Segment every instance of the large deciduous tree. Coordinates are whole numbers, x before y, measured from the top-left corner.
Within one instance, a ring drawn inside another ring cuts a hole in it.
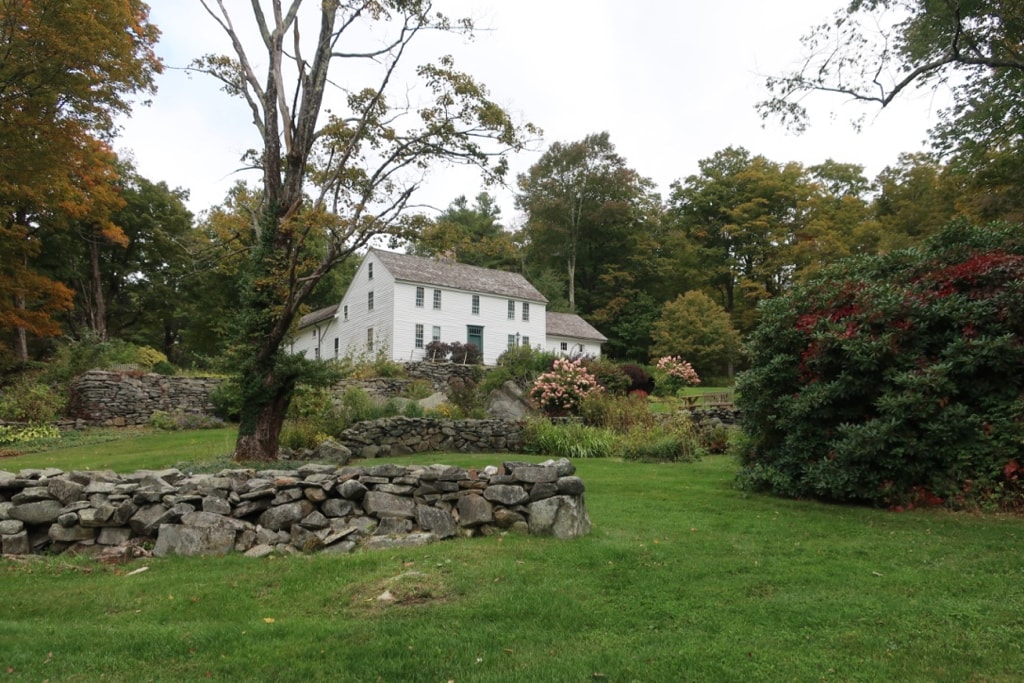
[[[795,267],[793,248],[804,225],[803,207],[813,191],[804,178],[804,169],[797,163],[779,164],[741,148],[729,147],[699,162],[700,173],[673,184],[667,209],[668,217],[698,251],[704,270],[704,287],[716,292],[720,304],[747,328],[757,300],[778,294],[791,283]]]
[[[401,235],[408,205],[427,168],[434,162],[461,162],[479,165],[490,180],[501,176],[507,167],[504,158],[489,164],[501,152],[522,146],[525,132],[489,96],[487,90],[470,76],[457,70],[451,57],[443,57],[414,69],[421,89],[409,89],[404,69],[413,45],[425,34],[470,31],[471,22],[454,23],[433,9],[430,0],[336,0],[314,3],[252,0],[249,10],[229,9],[223,0],[200,0],[231,42],[231,56],[210,55],[197,60],[193,66],[218,78],[228,93],[245,100],[261,144],[250,160],[262,170],[263,186],[241,303],[241,330],[237,355],[243,406],[235,457],[239,460],[276,459],[281,426],[297,380],[311,369],[300,359],[285,353],[285,344],[312,291],[331,269],[379,235]],[[255,40],[242,29],[243,17],[255,27]]]
[[[797,131],[806,128],[808,116],[804,95],[814,92],[831,93],[884,107],[909,89],[946,87],[952,92],[953,104],[942,112],[931,137],[941,151],[976,157],[979,162],[992,151],[1021,150],[1024,134],[1024,13],[1019,2],[996,0],[853,0],[835,13],[831,20],[819,25],[801,40],[806,53],[799,69],[766,79],[773,96],[757,106],[764,117],[776,117]]]
[[[651,181],[627,166],[624,158],[617,154],[606,131],[571,143],[555,142],[530,169],[519,177],[518,206],[527,214],[528,266],[535,270],[552,269],[565,273],[569,308],[589,314],[604,304],[605,297],[595,296],[601,287],[600,277],[609,265],[622,264],[636,251],[636,241],[658,200]],[[587,301],[576,301],[581,294]]]
[[[148,5],[138,0],[0,0],[0,238],[4,255],[0,261],[0,331],[15,335],[18,356],[27,356],[26,332],[50,336],[60,331],[53,314],[70,306],[70,290],[35,269],[32,263],[40,248],[37,231],[41,225],[86,221],[97,238],[122,239],[107,215],[118,203],[102,191],[113,171],[114,158],[106,143],[115,130],[114,118],[130,110],[132,95],[154,91],[154,75],[162,68],[152,49],[160,33],[148,21]]]

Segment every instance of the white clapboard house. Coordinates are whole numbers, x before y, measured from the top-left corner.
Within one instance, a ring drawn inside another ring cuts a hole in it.
[[[419,257],[372,248],[367,253],[340,304],[312,312],[302,318],[291,347],[293,352],[320,359],[384,352],[394,361],[417,361],[425,358],[425,347],[432,341],[472,343],[482,352],[484,363],[491,366],[506,349],[522,344],[566,355],[582,354],[600,357],[600,345],[608,339],[576,314],[546,312],[547,299],[520,274],[461,264],[449,259]]]

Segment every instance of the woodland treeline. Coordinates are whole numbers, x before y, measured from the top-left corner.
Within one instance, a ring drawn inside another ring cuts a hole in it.
[[[549,309],[578,312],[610,337],[605,351],[615,358],[645,362],[653,355],[691,351],[674,344],[672,331],[707,325],[699,304],[725,310],[734,329],[744,335],[757,324],[759,304],[816,274],[825,264],[856,254],[876,254],[917,244],[957,216],[984,223],[994,220],[1020,221],[1024,215],[1021,189],[1014,175],[995,164],[979,174],[911,153],[870,180],[857,165],[832,160],[814,166],[769,159],[742,148],[727,148],[699,162],[700,173],[673,181],[668,197],[658,195],[656,183],[617,154],[608,133],[596,133],[578,141],[552,144],[530,171],[519,177],[516,199],[523,224],[518,227],[503,217],[493,194],[456,198],[437,216],[419,216],[403,247],[420,255],[454,254],[460,262],[523,273],[550,299]],[[111,157],[102,196],[118,197],[117,207],[106,214],[106,232],[94,219],[42,214],[32,221],[30,236],[6,234],[6,254],[25,251],[18,242],[33,246],[24,260],[24,298],[40,321],[28,336],[27,358],[42,360],[59,340],[118,339],[160,350],[175,366],[215,369],[228,348],[253,232],[249,228],[259,202],[259,191],[239,184],[222,203],[196,218],[186,207],[187,192],[138,175],[129,162]],[[359,260],[349,259],[318,287],[305,307],[310,310],[338,302]],[[17,318],[4,317],[3,351],[7,364],[19,360]]]

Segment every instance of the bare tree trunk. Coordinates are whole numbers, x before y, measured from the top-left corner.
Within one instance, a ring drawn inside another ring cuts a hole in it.
[[[91,314],[91,319],[93,330],[100,341],[108,341],[108,334],[106,316],[105,297],[102,285],[100,266],[99,247],[96,239],[88,239],[91,270],[90,275],[90,286],[92,291],[93,303]]]
[[[575,253],[572,253],[567,261],[568,291],[568,302],[571,311],[575,311],[575,268],[576,264]]]
[[[27,335],[27,330],[23,327],[16,327],[16,351],[18,360],[22,362],[27,362],[28,358]],[[26,304],[24,296],[20,295],[16,295],[14,299],[15,308],[24,310]]]

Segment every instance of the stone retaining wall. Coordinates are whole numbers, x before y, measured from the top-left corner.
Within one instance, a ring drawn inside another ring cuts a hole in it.
[[[358,547],[376,548],[420,545],[441,539],[514,532],[569,538],[589,533],[591,524],[584,502],[584,484],[568,459],[536,465],[511,461],[477,470],[440,465],[341,467],[312,463],[295,470],[224,470],[214,474],[187,474],[175,469],[120,475],[109,472],[66,472],[56,469],[34,469],[13,473],[0,470],[0,542],[4,554],[75,551],[117,556],[142,540],[153,541],[153,555],[223,554],[234,551],[258,557],[273,552],[315,551],[350,552]]]
[[[125,373],[91,370],[74,379],[71,384],[68,417],[91,425],[122,426],[146,424],[154,411],[183,412],[209,415],[215,411],[210,398],[211,393],[223,380],[216,378],[191,378],[166,376],[157,374]]]
[[[336,437],[336,441],[349,449],[354,457],[368,459],[432,451],[487,452],[516,452],[522,442],[523,423],[519,421],[498,419],[475,419],[455,420],[431,418],[412,418],[397,416],[356,423]]]

